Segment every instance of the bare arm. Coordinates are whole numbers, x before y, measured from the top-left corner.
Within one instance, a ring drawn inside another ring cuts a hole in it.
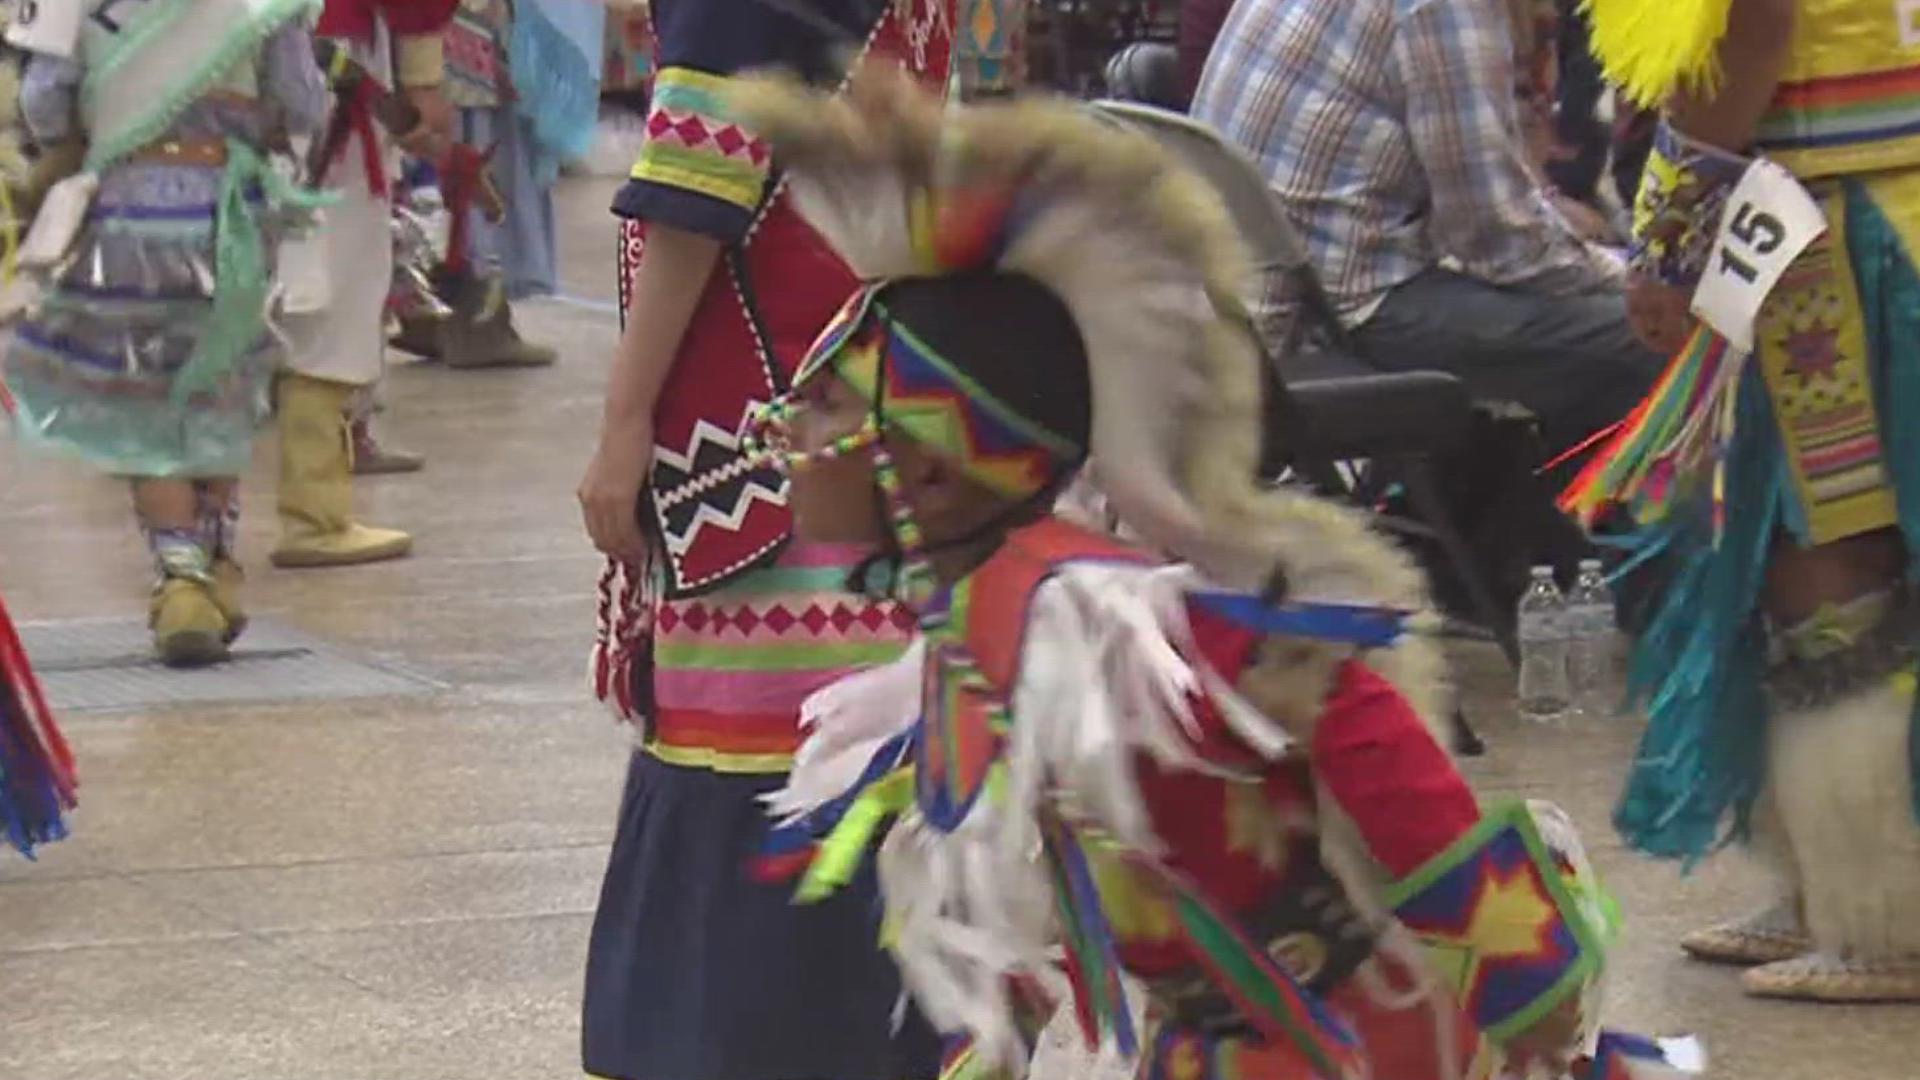
[[[599,444],[578,492],[589,534],[598,550],[629,562],[639,562],[645,555],[645,541],[638,524],[636,506],[650,468],[653,448],[653,414],[683,339],[721,251],[721,242],[700,234],[652,222],[648,224],[645,249],[634,277],[626,330],[616,348],[609,377]]]
[[[1732,153],[1746,153],[1756,136],[1758,125],[1775,96],[1789,57],[1796,6],[1794,0],[1734,0],[1727,33],[1717,49],[1723,77],[1710,94],[1684,90],[1667,103],[1668,122],[1684,135]],[[1689,290],[1636,275],[1628,292],[1628,321],[1644,344],[1670,354],[1683,346],[1694,327]]]
[[[1729,151],[1742,152],[1753,142],[1759,122],[1773,100],[1789,58],[1796,8],[1795,0],[1733,0],[1728,30],[1717,51],[1724,76],[1709,96],[1683,90],[1669,104],[1670,121],[1679,130],[1692,137]]]

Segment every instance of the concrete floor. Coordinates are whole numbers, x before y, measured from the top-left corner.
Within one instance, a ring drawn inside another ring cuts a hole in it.
[[[0,856],[0,1080],[496,1080],[577,1075],[577,1002],[587,928],[612,819],[626,744],[582,683],[597,560],[582,535],[571,495],[597,424],[605,360],[614,336],[606,182],[569,181],[563,195],[568,302],[526,305],[525,329],[563,347],[563,364],[547,372],[459,373],[411,365],[395,369],[385,427],[392,441],[429,454],[425,473],[364,481],[358,494],[367,520],[414,530],[419,552],[407,562],[343,571],[275,572],[264,564],[271,537],[271,452],[249,479],[245,546],[254,608],[312,634],[407,665],[451,686],[431,696],[343,703],[180,709],[66,716],[85,783],[74,835],[33,864]],[[1737,1080],[1915,1080],[1920,1077],[1920,1011],[1761,1004],[1741,998],[1731,974],[1680,960],[1673,941],[1696,921],[1740,911],[1756,879],[1735,857],[1715,861],[1689,878],[1625,855],[1606,829],[1606,811],[1631,745],[1628,726],[1554,732],[1521,727],[1504,704],[1505,675],[1494,656],[1471,646],[1458,655],[1473,711],[1494,751],[1471,769],[1488,793],[1553,797],[1575,814],[1630,919],[1612,990],[1616,1023],[1659,1033],[1700,1033],[1721,1077]],[[0,589],[20,620],[131,614],[142,609],[147,569],[119,484],[62,465],[26,460],[0,440]]]

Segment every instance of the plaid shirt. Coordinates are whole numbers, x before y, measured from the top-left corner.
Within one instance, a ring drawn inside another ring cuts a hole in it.
[[[1211,55],[1191,112],[1255,155],[1307,245],[1311,261],[1343,318],[1355,326],[1370,317],[1387,291],[1445,260],[1473,278],[1555,294],[1572,294],[1610,286],[1621,280],[1617,263],[1580,240],[1548,201],[1526,158],[1516,109],[1516,79],[1507,11],[1502,0],[1238,0]]]

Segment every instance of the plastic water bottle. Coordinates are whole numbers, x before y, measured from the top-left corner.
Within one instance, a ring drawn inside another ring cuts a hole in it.
[[[1569,644],[1566,603],[1555,582],[1552,566],[1537,566],[1531,571],[1532,581],[1517,608],[1517,626],[1521,657],[1517,705],[1523,717],[1541,723],[1551,723],[1564,718],[1573,702],[1568,660]]]
[[[1580,561],[1578,578],[1568,598],[1567,607],[1570,636],[1570,673],[1575,705],[1587,716],[1609,716],[1619,705],[1622,692],[1616,669],[1616,622],[1615,603],[1598,558]]]

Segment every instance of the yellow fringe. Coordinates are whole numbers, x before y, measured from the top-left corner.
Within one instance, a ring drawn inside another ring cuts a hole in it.
[[[823,842],[795,894],[797,903],[810,904],[825,900],[852,881],[881,826],[913,804],[915,777],[911,767],[901,767],[866,788]]]
[[[1585,0],[1584,8],[1591,20],[1593,53],[1599,58],[1608,79],[1622,88],[1638,105],[1658,106],[1682,89],[1709,89],[1717,84],[1721,74],[1716,49],[1726,31],[1732,0]]]

